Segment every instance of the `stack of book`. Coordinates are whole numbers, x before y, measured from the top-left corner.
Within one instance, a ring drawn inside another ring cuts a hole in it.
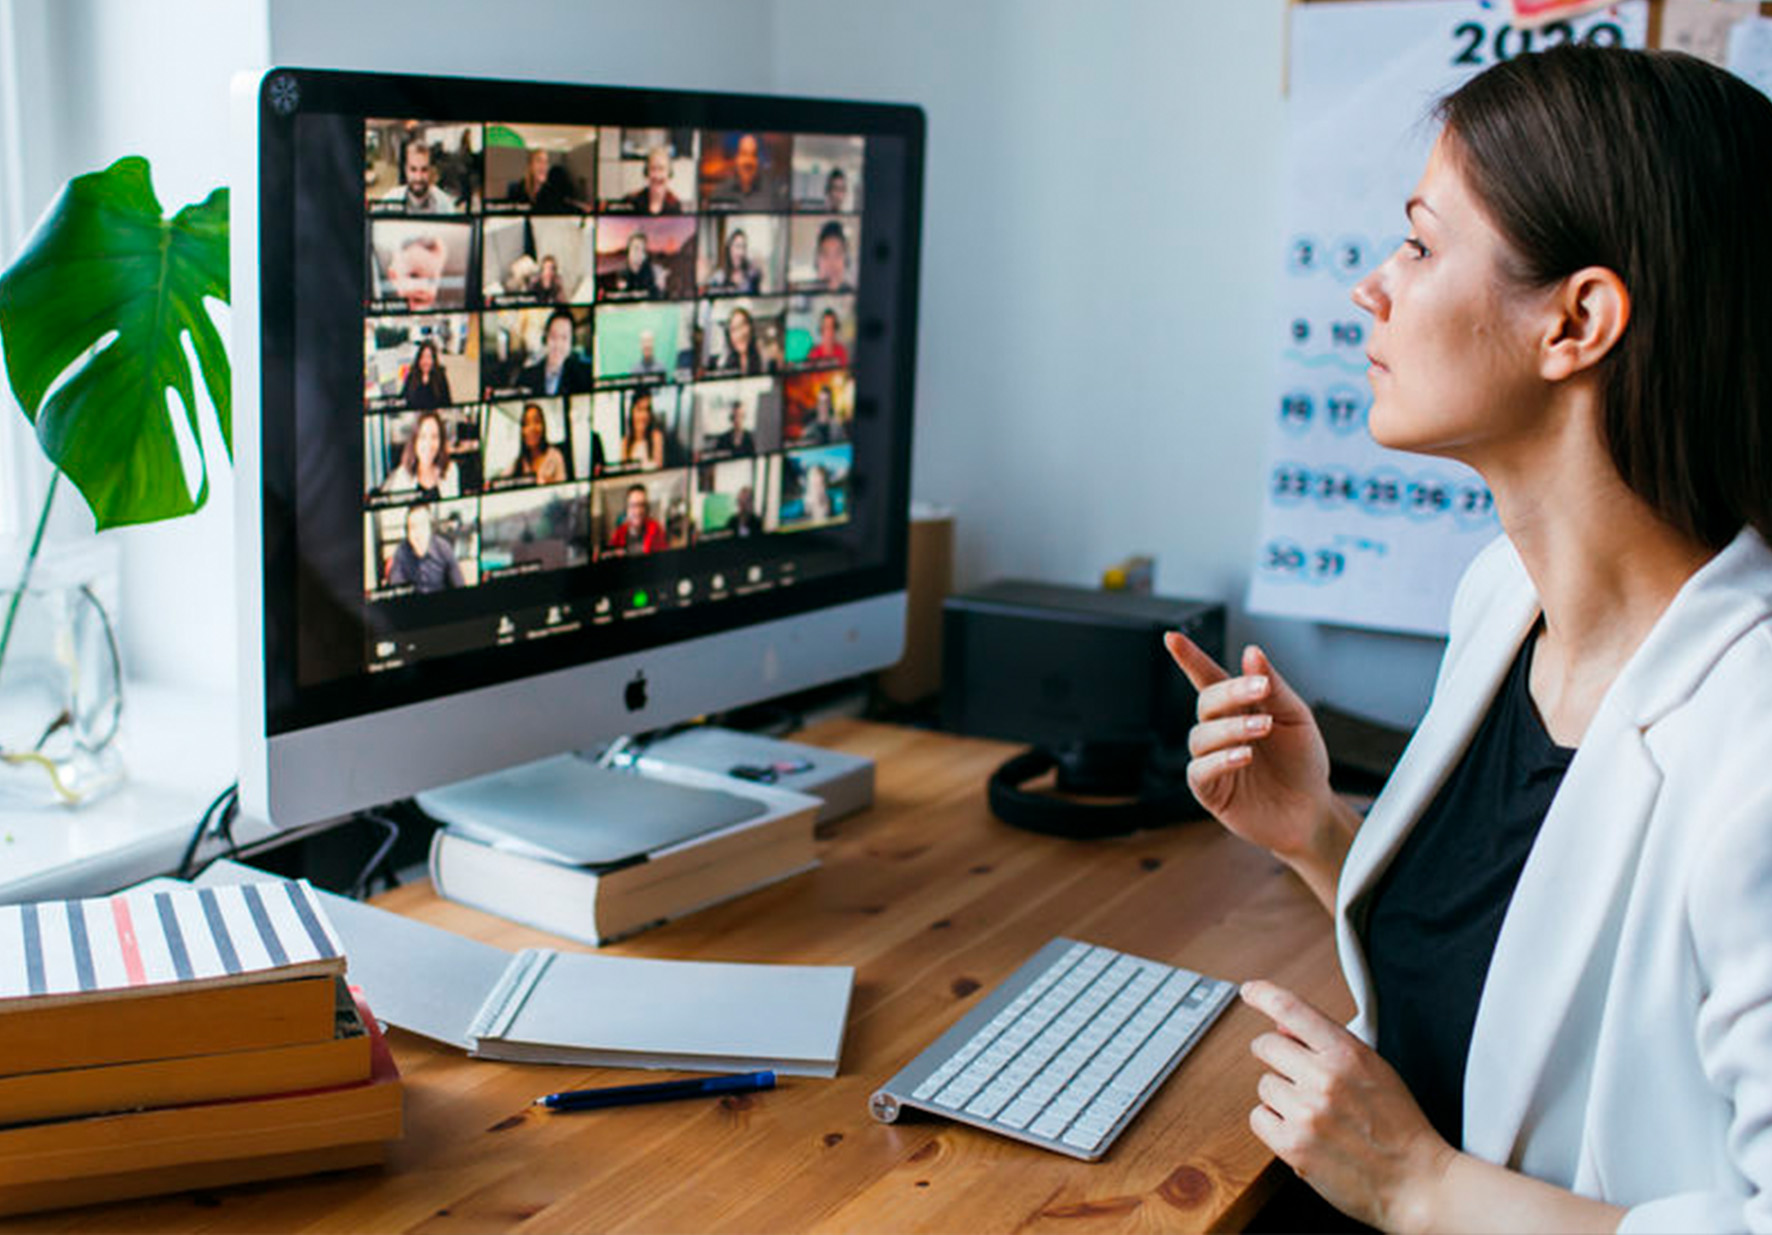
[[[491,778],[458,786],[448,796],[420,795],[420,805],[448,825],[435,834],[429,864],[438,895],[592,945],[606,943],[813,869],[818,863],[814,830],[821,801],[809,795],[687,768],[646,766],[622,773],[590,768],[570,755],[521,768],[520,794]]]
[[[399,1073],[371,1015],[344,982],[345,957],[315,893],[307,884],[278,882],[200,888],[165,883],[100,899],[0,906],[0,1213],[13,1213],[366,1165],[383,1160],[386,1142],[400,1135],[402,1106]]]

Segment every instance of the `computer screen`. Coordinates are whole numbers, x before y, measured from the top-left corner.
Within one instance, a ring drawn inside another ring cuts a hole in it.
[[[235,188],[235,277],[247,758],[241,787],[248,807],[287,827],[446,782],[893,662],[901,639],[923,139],[921,111],[893,105],[276,68],[240,88],[243,160]]]

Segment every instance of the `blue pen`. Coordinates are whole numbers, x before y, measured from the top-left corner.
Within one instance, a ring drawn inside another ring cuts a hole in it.
[[[752,1073],[554,1093],[535,1100],[534,1104],[556,1111],[580,1111],[697,1097],[752,1092],[775,1088],[775,1075],[772,1070]]]

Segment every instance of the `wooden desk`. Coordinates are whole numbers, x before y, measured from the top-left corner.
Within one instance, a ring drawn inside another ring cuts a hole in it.
[[[550,1115],[529,1103],[555,1089],[633,1081],[634,1073],[484,1063],[395,1031],[391,1037],[407,1082],[406,1133],[386,1168],[24,1219],[32,1229],[480,1232],[493,1230],[647,1232],[1220,1230],[1240,1226],[1273,1188],[1273,1159],[1246,1128],[1259,1068],[1246,1049],[1262,1018],[1234,1005],[1100,1163],[1089,1164],[914,1112],[890,1127],[867,1115],[869,1094],[1052,935],[1067,934],[1233,979],[1272,976],[1342,1017],[1352,1010],[1337,970],[1328,918],[1283,866],[1205,821],[1111,842],[1075,843],[1015,831],[993,821],[985,807],[984,780],[1012,747],[860,722],[831,722],[802,737],[878,760],[877,805],[836,825],[820,870],[637,938],[612,950],[649,957],[853,964],[858,975],[838,1079],[786,1078],[775,1092],[579,1115]],[[436,898],[426,883],[388,893],[379,904],[508,948],[558,940]]]

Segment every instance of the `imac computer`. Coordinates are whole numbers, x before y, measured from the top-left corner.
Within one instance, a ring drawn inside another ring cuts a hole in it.
[[[300,827],[443,785],[892,664],[902,648],[924,120],[913,106],[278,68],[238,85],[239,163],[233,193],[233,255],[245,810],[279,828]]]

